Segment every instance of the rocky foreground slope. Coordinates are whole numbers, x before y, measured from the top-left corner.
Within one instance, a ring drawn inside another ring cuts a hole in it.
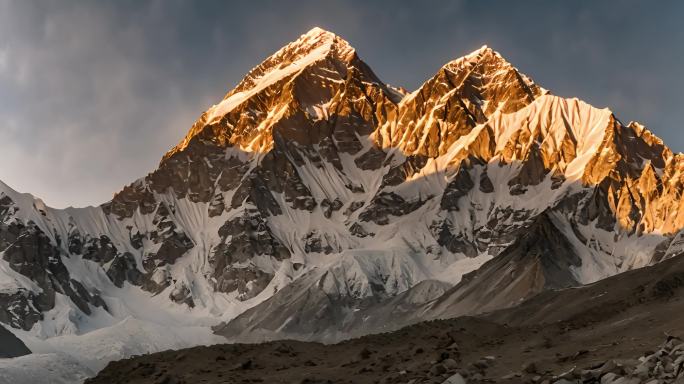
[[[607,109],[598,109],[581,101],[554,96],[519,71],[487,46],[446,64],[411,94],[382,82],[343,38],[317,27],[260,63],[222,100],[202,114],[184,139],[163,157],[157,169],[118,192],[111,201],[98,207],[53,209],[0,183],[0,321],[25,338],[51,339],[140,322],[159,324],[165,327],[221,325],[218,332],[232,339],[249,341],[281,338],[332,341],[397,327],[421,320],[474,314],[515,305],[544,291],[596,282],[612,275],[664,261],[681,252],[684,221],[682,158],[639,123],[624,124]],[[185,344],[180,335],[171,342],[141,342],[141,348]],[[111,353],[102,351],[101,361],[133,352],[123,347]]]
[[[684,373],[684,341],[677,338],[684,335],[681,313],[684,309],[684,256],[678,256],[654,266],[627,272],[587,286],[547,291],[515,307],[477,316],[424,322],[390,333],[366,336],[331,345],[291,341],[276,341],[259,344],[229,344],[158,353],[110,363],[98,376],[87,383],[250,383],[462,383],[447,380],[457,374],[468,383],[549,383],[566,384],[591,383],[678,383]]]

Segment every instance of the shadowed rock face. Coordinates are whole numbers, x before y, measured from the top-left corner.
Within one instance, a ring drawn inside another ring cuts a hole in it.
[[[279,261],[289,258],[290,253],[273,234],[258,210],[246,210],[243,215],[226,222],[219,230],[222,241],[214,250],[210,260],[214,272],[215,286],[216,291],[229,293],[237,291],[239,299],[245,300],[254,297],[266,287],[273,277],[273,272],[261,270],[250,262],[255,255],[268,255]]]
[[[14,292],[3,290],[0,294],[0,322],[29,331],[36,322],[43,319],[42,312],[52,309],[55,304],[55,297],[57,293],[67,296],[77,308],[86,314],[91,314],[91,307],[106,307],[104,302],[96,291],[92,292],[88,290],[78,281],[72,279],[68,270],[62,261],[62,250],[53,244],[48,236],[34,223],[30,221],[26,224],[14,221],[9,223],[0,222],[0,255],[12,271],[27,278],[40,288],[39,292],[31,291],[25,288],[19,288]],[[14,204],[10,198],[6,197],[2,199],[5,208],[5,215],[12,210]]]
[[[414,211],[420,207],[425,202],[418,200],[408,201],[395,193],[389,192],[382,192],[375,196],[366,210],[359,215],[359,219],[364,222],[371,221],[379,225],[384,225],[388,224],[390,220],[390,216],[401,216]]]
[[[0,358],[9,358],[23,356],[31,353],[31,351],[26,347],[24,343],[15,336],[1,325],[0,326]]]
[[[531,225],[520,230],[515,241],[495,258],[489,261],[477,270],[464,276],[461,282],[436,301],[430,308],[428,318],[435,317],[446,318],[489,311],[513,306],[547,289],[556,289],[572,287],[580,284],[572,272],[572,267],[580,267],[581,261],[572,245],[565,236],[554,224],[548,214],[544,213],[537,217]]]
[[[684,226],[683,161],[639,123],[623,124],[608,111],[596,109],[578,100],[552,96],[487,46],[446,65],[410,95],[384,84],[341,37],[316,28],[280,50],[252,70],[224,99],[201,115],[184,139],[163,157],[157,169],[118,192],[111,201],[93,209],[51,210],[32,198],[0,189],[0,253],[10,269],[36,283],[40,290],[20,285],[0,294],[0,302],[15,312],[0,311],[0,321],[27,330],[55,305],[55,292],[66,295],[75,308],[87,315],[102,306],[97,279],[74,279],[71,267],[95,271],[117,289],[130,284],[189,308],[208,306],[208,314],[252,306],[235,302],[255,299],[268,305],[255,307],[255,314],[262,309],[287,313],[282,306],[311,303],[277,299],[300,279],[342,265],[350,268],[336,276],[344,294],[334,300],[317,291],[316,284],[297,285],[330,316],[352,308],[366,310],[383,300],[406,292],[421,281],[439,279],[458,286],[459,302],[487,300],[494,308],[551,288],[585,283],[666,259],[684,249],[681,231]],[[462,276],[491,258],[485,269],[470,275],[468,285],[459,285]],[[287,318],[269,318],[269,329],[278,329]],[[493,287],[512,296],[490,297]],[[463,304],[464,312],[483,309]],[[501,272],[516,264],[514,274]]]
[[[466,196],[469,191],[474,187],[474,183],[469,173],[466,169],[462,168],[459,171],[449,183],[446,187],[442,196],[441,204],[441,208],[448,211],[458,211],[458,202],[461,197]]]

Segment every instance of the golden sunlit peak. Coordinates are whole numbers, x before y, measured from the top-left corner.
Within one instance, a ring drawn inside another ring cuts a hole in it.
[[[308,36],[314,35],[329,34],[333,35],[335,34],[322,28],[317,26],[315,26],[306,33],[305,35],[310,35]]]

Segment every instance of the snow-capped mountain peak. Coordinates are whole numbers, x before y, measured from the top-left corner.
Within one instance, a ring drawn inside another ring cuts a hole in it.
[[[469,133],[476,125],[484,123],[497,112],[512,113],[528,105],[547,91],[540,87],[510,64],[498,53],[485,45],[481,48],[465,56],[451,61],[446,64],[417,90],[406,96],[400,103],[399,116],[395,123],[386,125],[378,132],[376,139],[379,146],[400,148],[405,154],[433,157],[445,154],[451,145],[461,137]]]
[[[180,144],[170,151],[167,157],[186,148],[191,139],[210,126],[216,131],[220,131],[217,126],[231,126],[233,115],[240,115],[244,109],[250,109],[250,113],[256,113],[249,119],[260,119],[248,122],[267,134],[265,138],[261,135],[257,138],[250,136],[249,142],[242,140],[240,148],[247,151],[267,151],[272,145],[269,127],[288,113],[288,104],[299,96],[291,94],[298,91],[305,92],[301,88],[311,88],[309,76],[316,75],[324,88],[326,82],[343,82],[350,68],[363,72],[371,72],[357,57],[355,51],[347,41],[328,31],[315,27],[293,42],[283,47],[250,71],[233,90],[228,93],[221,102],[213,106],[203,114]],[[235,141],[224,135],[228,132],[224,129],[215,136],[225,136],[221,140]],[[268,99],[257,105],[253,102],[255,98]],[[302,74],[306,79],[298,82],[296,87],[295,83]],[[235,131],[229,128],[231,137]],[[284,89],[291,92],[281,94]],[[315,92],[321,92],[320,87]],[[258,114],[265,115],[263,119]]]

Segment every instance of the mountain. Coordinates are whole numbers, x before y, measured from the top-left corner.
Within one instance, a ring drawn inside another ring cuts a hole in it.
[[[202,114],[179,144],[164,155],[157,169],[127,186],[99,207],[58,209],[46,207],[41,200],[0,183],[0,320],[22,338],[49,344],[54,337],[81,336],[94,330],[112,330],[124,320],[176,330],[214,326],[227,337],[252,340],[286,337],[335,340],[382,329],[388,313],[400,324],[431,318],[479,313],[510,306],[546,290],[586,284],[626,271],[657,263],[683,252],[683,155],[673,153],[640,123],[624,124],[608,110],[550,94],[487,46],[447,64],[412,94],[383,83],[345,39],[316,27],[254,67],[225,98]],[[169,343],[142,339],[134,341],[161,348]],[[117,350],[101,359],[126,356],[130,352]],[[211,340],[204,332],[197,342]]]

